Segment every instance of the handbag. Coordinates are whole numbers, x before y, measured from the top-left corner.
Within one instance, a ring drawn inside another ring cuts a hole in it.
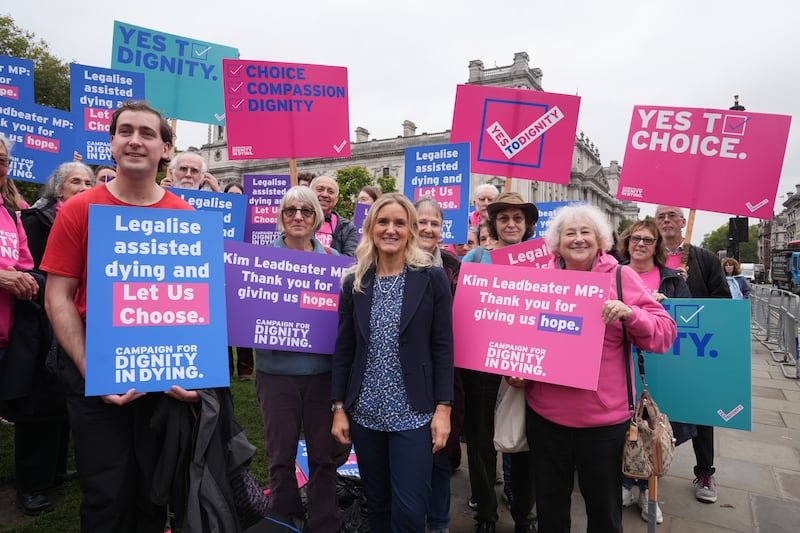
[[[526,404],[525,389],[512,387],[503,381],[501,388],[501,398],[495,413],[494,439],[494,446],[497,451],[505,453],[515,453],[529,450],[526,432]]]
[[[638,479],[648,479],[654,476],[663,476],[670,467],[674,453],[675,442],[671,425],[666,414],[662,413],[646,388],[640,394],[637,404],[633,404],[631,373],[630,369],[632,357],[626,329],[623,323],[623,344],[626,354],[624,362],[626,371],[629,408],[632,414],[631,420],[626,433],[622,459],[622,471],[625,476]],[[637,360],[643,386],[646,387],[644,360],[641,352],[637,347]],[[622,302],[621,266],[618,266],[616,275],[618,297]]]

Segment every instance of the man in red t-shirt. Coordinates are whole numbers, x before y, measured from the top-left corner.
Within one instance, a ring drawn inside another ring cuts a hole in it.
[[[156,175],[169,160],[172,144],[172,131],[166,120],[146,103],[129,101],[115,111],[110,126],[112,154],[117,164],[117,177],[102,187],[93,188],[65,203],[56,218],[40,268],[49,273],[45,295],[46,310],[62,350],[60,367],[67,392],[67,407],[74,438],[78,475],[83,495],[81,506],[81,530],[85,532],[144,532],[163,533],[167,509],[151,502],[149,494],[155,467],[159,445],[148,424],[160,394],[137,393],[133,388],[123,395],[114,394],[98,397],[85,397],[85,346],[88,225],[89,204],[182,209],[192,209],[188,204],[156,183]],[[181,401],[198,402],[198,393],[175,387],[165,393]]]

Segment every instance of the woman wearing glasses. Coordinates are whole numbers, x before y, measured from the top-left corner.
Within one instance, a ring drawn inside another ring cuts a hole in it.
[[[316,533],[331,533],[339,531],[339,514],[336,496],[336,470],[333,460],[334,440],[330,432],[333,417],[330,407],[331,373],[331,355],[325,354],[256,349],[256,387],[263,418],[266,454],[268,458],[271,495],[270,510],[276,513],[302,521],[304,512],[295,476],[295,456],[302,426],[308,449],[309,476],[308,493],[308,526]],[[313,236],[323,223],[322,209],[313,190],[304,186],[294,186],[282,198],[277,225],[281,235],[271,243],[272,247],[324,254],[339,254],[327,249]]]
[[[659,302],[667,298],[690,298],[691,294],[686,283],[678,271],[666,267],[666,245],[656,223],[650,219],[633,223],[622,236],[617,246],[621,264],[627,264],[637,272],[647,287],[652,290],[655,300]],[[623,476],[622,500],[625,507],[629,506],[636,502],[641,509],[641,516],[646,522],[648,518],[648,503],[647,480],[638,480],[637,484],[639,489],[638,501],[633,494],[634,479]],[[691,433],[693,426],[673,422],[675,435],[681,443],[688,438],[679,436],[680,429]],[[663,520],[662,511],[657,504],[656,513],[656,521],[660,524]]]

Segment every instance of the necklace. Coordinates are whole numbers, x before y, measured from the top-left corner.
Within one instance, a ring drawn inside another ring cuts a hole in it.
[[[379,290],[382,294],[386,295],[390,294],[395,287],[398,281],[405,270],[405,268],[399,273],[394,276],[394,280],[391,284],[388,289],[384,289],[383,285],[381,281],[381,276],[376,275],[376,284]],[[390,277],[388,276],[382,276],[385,277]]]

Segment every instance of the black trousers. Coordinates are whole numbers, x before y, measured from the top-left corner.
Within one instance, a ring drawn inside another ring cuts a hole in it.
[[[714,462],[714,434],[712,426],[697,425],[697,435],[692,441],[696,459],[696,465],[694,468],[694,474],[697,475],[701,473],[712,475],[715,473]]]
[[[85,533],[163,533],[166,520],[166,508],[151,503],[150,492],[158,447],[154,431],[149,429],[149,423],[160,393],[146,395],[124,406],[107,405],[100,398],[71,394],[67,395],[67,406],[75,444],[76,463],[83,496],[80,507],[81,531]]]
[[[48,416],[21,417],[16,420],[14,431],[15,435],[15,464],[16,486],[18,494],[42,492],[55,486],[55,476],[66,471],[69,440],[69,426],[65,412]]]
[[[587,533],[613,533],[622,531],[622,512],[621,489],[622,482],[621,461],[627,422],[615,425],[587,428],[573,428],[552,423],[528,408],[527,431],[529,442],[533,442],[533,454],[536,472],[536,501],[539,533],[569,533],[571,524],[570,506],[576,470],[579,486],[586,505]]]
[[[498,375],[461,369],[465,400],[464,433],[466,438],[471,489],[473,498],[477,504],[475,521],[496,523],[498,519],[495,487],[497,454],[493,443],[495,411],[499,386],[502,377]],[[511,511],[516,525],[526,525],[530,523],[529,517],[535,501],[535,470],[532,452],[511,453],[511,474],[514,503]],[[529,446],[533,438],[529,433]]]

